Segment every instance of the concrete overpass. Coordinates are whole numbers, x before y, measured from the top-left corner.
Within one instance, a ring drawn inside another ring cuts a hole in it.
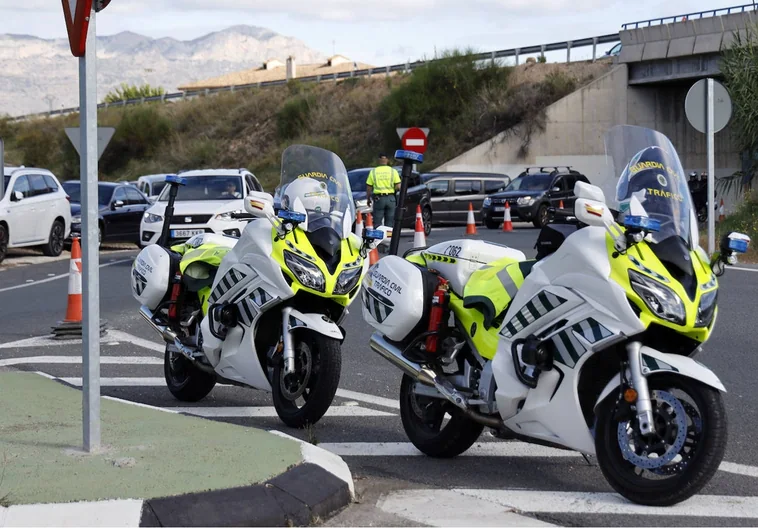
[[[644,126],[660,131],[669,137],[679,153],[686,172],[695,171],[699,173],[706,170],[706,137],[691,127],[685,116],[684,103],[687,92],[696,79],[708,76],[720,76],[719,59],[723,51],[733,43],[735,32],[745,34],[749,25],[758,20],[758,13],[750,7],[743,11],[698,17],[688,16],[683,22],[681,15],[670,21],[660,20],[629,24],[621,33],[622,51],[611,71],[545,109],[543,126],[540,131],[529,134],[527,149],[522,149],[528,133],[517,128],[497,136],[438,168],[439,171],[496,171],[515,176],[527,166],[571,165],[603,189],[609,199],[614,196],[617,177],[612,174],[605,157],[604,135],[612,126],[625,124]],[[738,141],[731,126],[716,134],[716,178],[731,175],[743,167]],[[728,211],[737,203],[737,197],[724,197]]]

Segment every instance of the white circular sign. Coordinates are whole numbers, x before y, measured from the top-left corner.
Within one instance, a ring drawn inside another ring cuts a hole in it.
[[[702,133],[707,133],[707,79],[702,79],[695,83],[688,92],[685,103],[685,107],[686,115],[691,125],[697,130]],[[731,99],[725,87],[719,82],[714,80],[714,132],[719,132],[728,124],[732,114],[732,104]]]

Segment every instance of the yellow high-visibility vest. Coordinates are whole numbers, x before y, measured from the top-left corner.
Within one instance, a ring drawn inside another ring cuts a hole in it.
[[[397,170],[389,166],[379,166],[371,170],[367,179],[366,184],[373,187],[373,193],[378,195],[391,194],[395,194],[395,185],[401,182],[400,176]]]

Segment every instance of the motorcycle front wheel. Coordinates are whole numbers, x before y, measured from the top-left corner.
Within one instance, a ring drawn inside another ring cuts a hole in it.
[[[648,382],[653,408],[655,432],[648,436],[641,435],[635,414],[632,420],[617,420],[616,414],[619,397],[615,393],[601,404],[596,426],[596,449],[599,466],[608,483],[621,495],[635,503],[652,506],[670,506],[681,502],[696,494],[707,484],[718,469],[724,455],[727,441],[727,417],[722,397],[718,391],[696,381],[667,373],[649,378]]]
[[[284,375],[283,361],[278,362],[273,370],[272,383],[272,393],[274,406],[280,419],[289,427],[300,429],[313,425],[321,419],[331,405],[339,384],[341,369],[341,346],[339,341],[304,329],[294,330],[295,373]]]

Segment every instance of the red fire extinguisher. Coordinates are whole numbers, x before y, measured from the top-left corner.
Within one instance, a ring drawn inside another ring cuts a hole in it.
[[[443,321],[447,312],[449,296],[449,283],[444,279],[439,276],[439,283],[432,297],[432,306],[430,314],[428,332],[438,332],[443,325]],[[439,334],[431,334],[426,339],[426,351],[432,353],[436,353],[438,344]]]

